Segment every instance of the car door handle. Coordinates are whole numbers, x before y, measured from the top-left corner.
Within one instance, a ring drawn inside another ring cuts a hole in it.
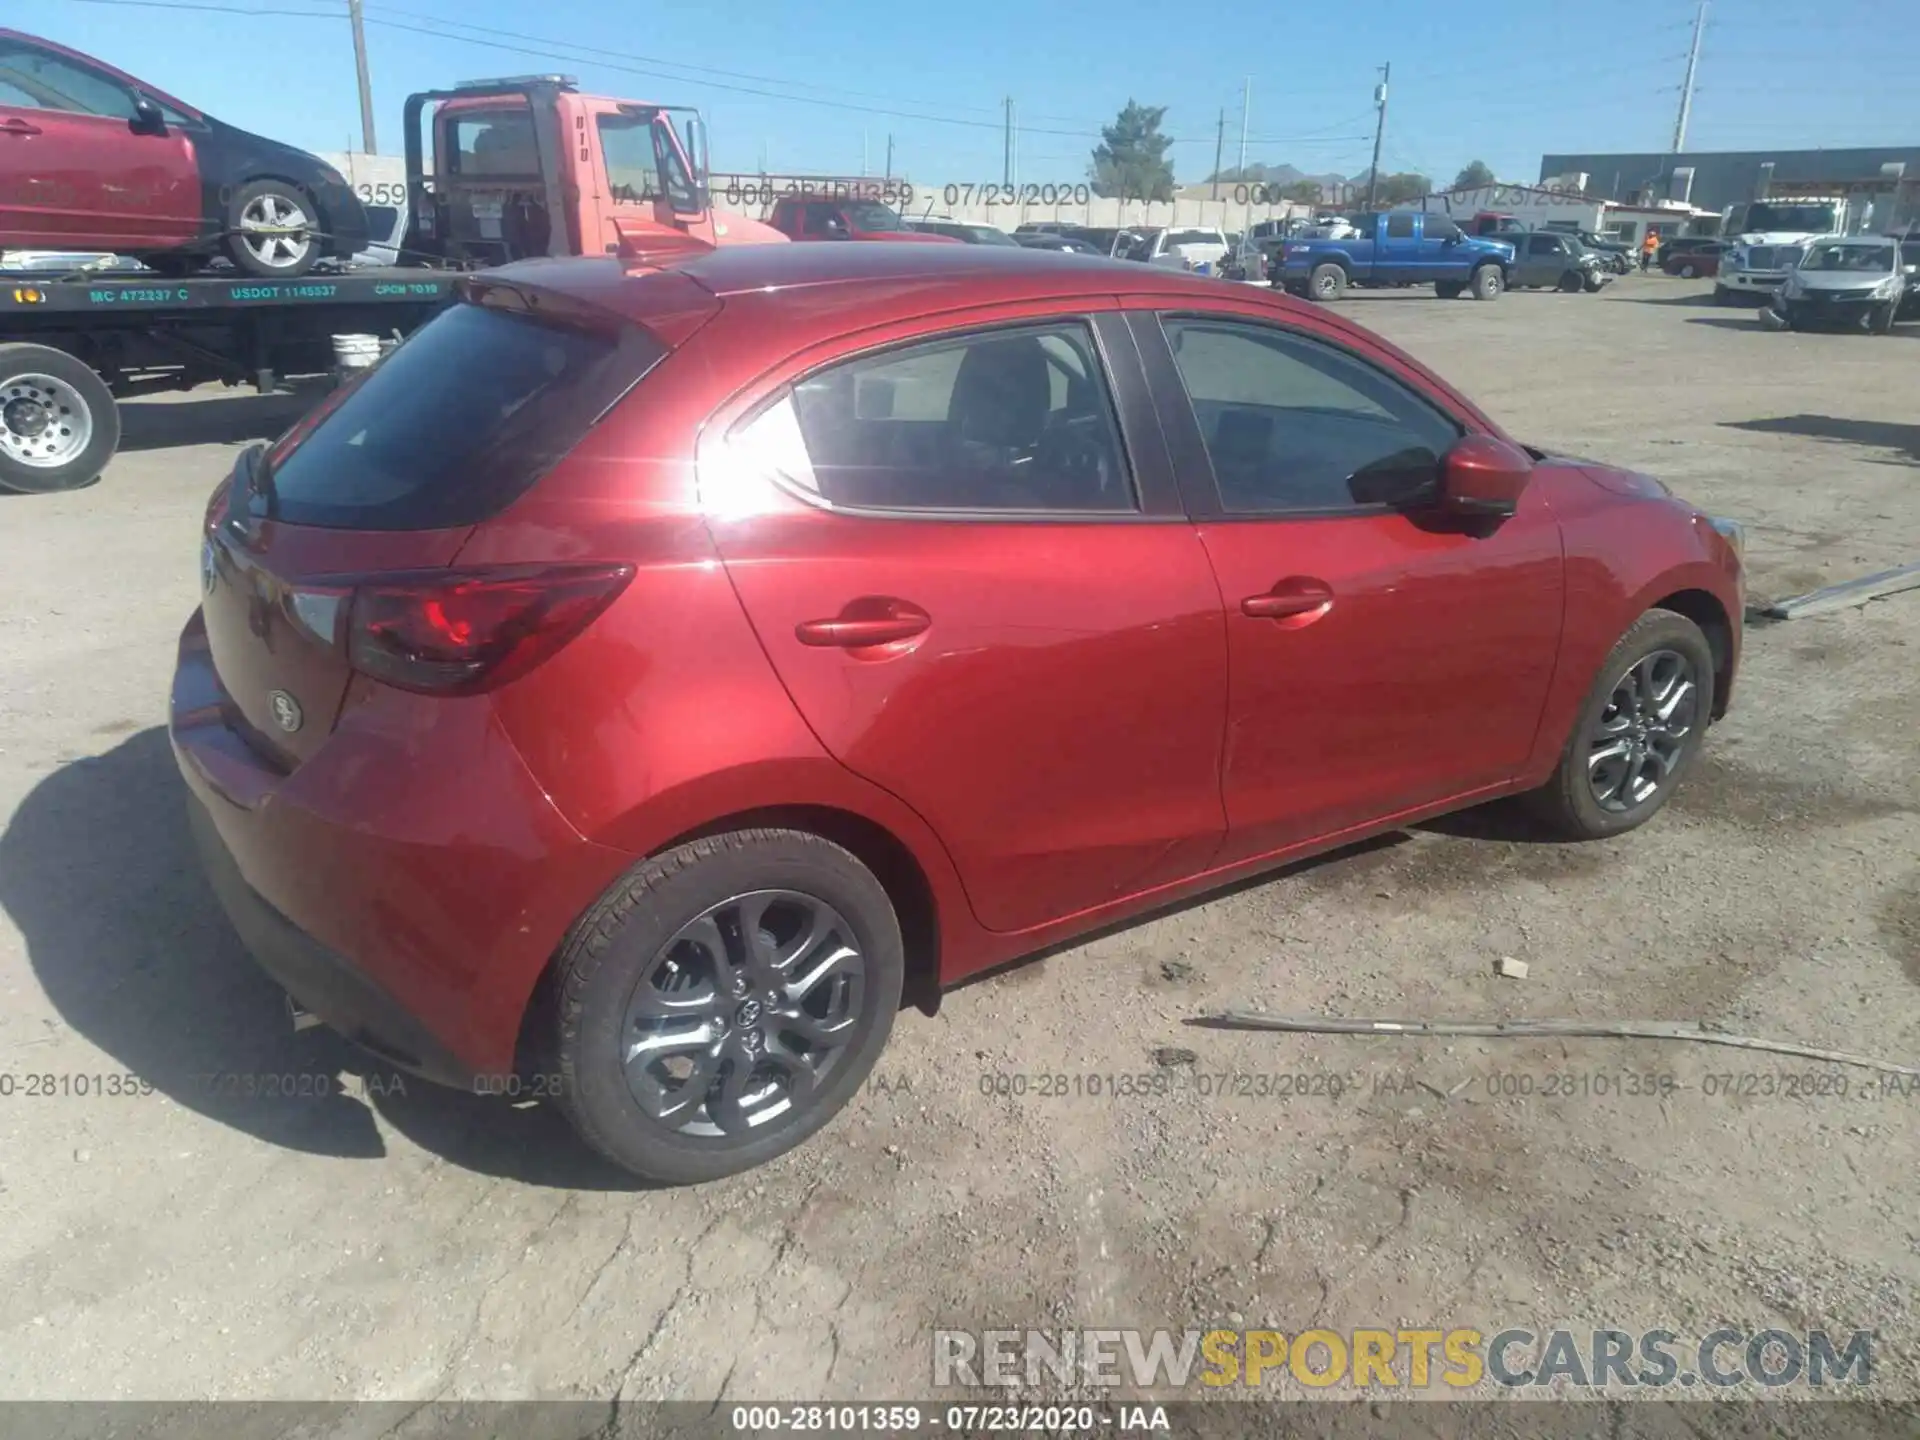
[[[796,637],[803,645],[852,649],[900,642],[921,634],[929,628],[932,618],[921,608],[908,602],[889,600],[869,601],[851,604],[838,617],[800,622],[796,627]]]
[[[1332,590],[1321,581],[1295,578],[1283,581],[1270,592],[1245,598],[1241,603],[1242,612],[1250,617],[1280,620],[1293,620],[1300,624],[1310,623],[1325,614],[1333,604]]]
[[[10,118],[4,121],[0,121],[0,132],[23,136],[38,135],[42,133],[41,129],[25,120]]]

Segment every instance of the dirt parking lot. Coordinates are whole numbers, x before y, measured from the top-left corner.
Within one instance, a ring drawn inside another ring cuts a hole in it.
[[[1330,1014],[1682,1019],[1915,1063],[1920,1033],[1920,592],[1832,617],[1752,629],[1733,708],[1687,788],[1646,830],[1615,842],[1569,847],[1520,839],[1505,817],[1472,814],[1333,856],[963,987],[933,1019],[905,1013],[867,1091],[815,1142],[757,1173],[695,1190],[640,1191],[587,1154],[551,1110],[390,1081],[323,1032],[290,1033],[279,992],[250,965],[196,873],[162,724],[175,634],[196,601],[196,520],[236,445],[286,424],[293,401],[218,394],[129,405],[129,447],[99,486],[66,496],[0,499],[0,987],[0,1396],[19,1398],[917,1397],[931,1392],[931,1327],[1269,1325],[1282,1331],[1404,1325],[1876,1331],[1874,1392],[1920,1398],[1920,1095],[1885,1095],[1871,1073],[1707,1046],[1645,1041],[1488,1042],[1229,1033],[1184,1023],[1229,1006]],[[1516,293],[1491,306],[1395,292],[1352,295],[1341,311],[1411,349],[1531,443],[1646,468],[1710,509],[1747,521],[1752,592],[1779,597],[1920,557],[1920,323],[1886,337],[1771,334],[1689,283],[1632,276],[1598,297]],[[1168,1095],[1043,1095],[1037,1077],[1167,1073],[1186,1083]],[[28,1093],[33,1075],[95,1077],[89,1095]],[[291,1076],[294,1096],[247,1094],[246,1076]],[[119,1075],[151,1082],[152,1094],[103,1093]],[[1498,956],[1527,961],[1526,980],[1496,978]],[[1200,1077],[1256,1076],[1237,1096]],[[1654,1094],[1630,1094],[1622,1076],[1660,1077]]]

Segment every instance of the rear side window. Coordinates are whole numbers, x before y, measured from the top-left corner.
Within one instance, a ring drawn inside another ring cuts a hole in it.
[[[1075,322],[982,332],[865,355],[811,374],[733,433],[732,444],[756,467],[837,508],[897,511],[1132,512],[1137,505],[1107,384],[1089,329]]]
[[[451,170],[469,178],[513,177],[518,178],[536,177],[542,174],[531,112],[523,108],[517,110],[463,114],[450,125],[453,149]]]
[[[1396,214],[1388,217],[1386,232],[1387,238],[1411,238],[1414,233],[1414,217],[1410,214]]]
[[[349,529],[436,529],[475,524],[505,508],[569,452],[598,420],[666,353],[647,331],[612,320],[590,325],[557,325],[480,303],[461,303],[432,320],[342,397],[317,425],[299,424],[266,453],[274,518],[296,524]]]

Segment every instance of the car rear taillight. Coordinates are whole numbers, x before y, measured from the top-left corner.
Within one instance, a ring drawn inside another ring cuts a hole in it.
[[[609,605],[634,575],[632,566],[572,566],[463,572],[366,584],[353,590],[347,622],[347,655],[354,670],[395,687],[426,694],[461,695],[489,690],[527,673],[557,652]]]

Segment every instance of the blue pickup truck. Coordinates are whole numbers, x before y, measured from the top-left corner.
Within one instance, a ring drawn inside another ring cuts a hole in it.
[[[1350,238],[1308,238],[1292,240],[1285,246],[1280,273],[1273,283],[1305,298],[1325,302],[1339,299],[1349,287],[1387,287],[1431,283],[1442,299],[1470,293],[1478,300],[1494,300],[1504,291],[1515,256],[1514,246],[1504,241],[1469,236],[1444,215],[1409,210],[1357,215],[1346,228]]]

